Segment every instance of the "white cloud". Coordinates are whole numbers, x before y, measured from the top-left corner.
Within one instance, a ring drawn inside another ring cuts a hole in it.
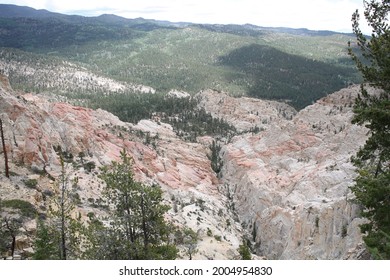
[[[264,26],[280,26],[298,28],[302,27],[319,30],[331,30],[351,32],[351,15],[358,8],[363,11],[363,0],[256,0],[129,0],[125,1],[121,0],[46,0],[0,0],[0,3],[9,3],[33,7],[40,9],[44,8],[52,11],[64,13],[74,13],[88,15],[98,15],[104,13],[113,13],[130,18],[141,17],[175,21],[184,21],[202,23],[235,23],[240,24],[249,23]]]

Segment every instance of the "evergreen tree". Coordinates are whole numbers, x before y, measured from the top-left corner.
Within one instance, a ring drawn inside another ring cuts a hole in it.
[[[113,162],[111,166],[106,167],[102,169],[101,178],[106,182],[105,195],[109,204],[113,206],[113,214],[110,218],[110,225],[108,228],[104,227],[100,227],[100,232],[106,234],[101,234],[97,239],[97,243],[103,243],[103,247],[108,248],[104,255],[100,253],[95,258],[134,259],[175,259],[177,254],[177,248],[169,243],[169,236],[172,231],[171,227],[164,219],[164,214],[169,210],[168,206],[162,204],[163,199],[161,188],[155,185],[148,186],[135,181],[132,170],[132,161],[123,150],[121,156],[122,162]]]
[[[69,186],[69,177],[66,171],[66,167],[62,156],[60,156],[61,168],[61,173],[56,183],[58,188],[58,194],[53,197],[50,202],[48,220],[46,221],[39,220],[37,224],[37,234],[35,242],[33,259],[39,259],[56,260],[79,259],[81,255],[80,245],[83,238],[84,229],[80,219],[80,215],[77,216],[75,210],[74,194]]]
[[[388,17],[390,10],[390,0],[372,1],[364,1],[365,7],[364,15],[372,30],[371,38],[367,38],[362,32],[359,24],[360,16],[358,10],[354,13],[352,19],[354,32],[357,38],[357,44],[362,56],[350,46],[349,53],[363,76],[365,83],[361,87],[361,93],[355,102],[353,123],[366,126],[369,130],[369,138],[353,159],[353,163],[357,167],[358,175],[355,185],[351,188],[356,197],[357,202],[363,206],[362,215],[368,219],[368,223],[361,226],[365,243],[375,259],[390,259],[390,135],[390,31]],[[376,89],[376,93],[368,94],[367,85]]]
[[[252,258],[251,254],[250,249],[247,243],[248,243],[245,239],[242,244],[239,246],[239,250],[238,250],[242,260],[251,260]]]
[[[26,201],[17,199],[10,200],[6,200],[0,201],[0,255],[4,256],[8,256],[13,258],[16,250],[16,240],[18,236],[22,233],[22,228],[25,222],[34,218],[36,214],[36,210],[34,206],[30,203]]]
[[[38,219],[37,224],[37,229],[36,238],[33,245],[34,249],[34,253],[32,257],[35,260],[44,260],[59,259],[58,248],[57,244],[59,244],[58,240],[56,240],[58,236],[55,232],[52,231],[52,228],[48,227],[42,219]]]
[[[187,254],[189,258],[189,260],[192,260],[193,256],[198,252],[198,242],[199,238],[197,233],[190,228],[189,227],[185,227],[182,231],[178,231],[177,237],[179,237],[179,243],[181,243],[185,249],[185,254]]]
[[[3,257],[7,251],[8,249],[8,245],[7,236],[5,228],[5,224],[3,224],[3,221],[1,216],[0,215],[1,220],[0,227],[0,256]],[[0,197],[0,213],[2,213],[2,202]]]
[[[211,153],[208,157],[211,162],[211,166],[212,170],[218,174],[221,170],[223,165],[223,162],[219,154],[220,154],[221,148],[220,144],[218,144],[214,139],[212,143],[209,147],[211,151]]]

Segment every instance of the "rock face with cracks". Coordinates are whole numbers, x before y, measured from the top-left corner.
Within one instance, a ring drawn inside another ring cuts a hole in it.
[[[222,172],[223,183],[229,187],[241,222],[250,233],[257,254],[272,259],[354,259],[362,257],[365,252],[358,225],[363,222],[359,215],[359,208],[351,202],[352,196],[349,190],[355,176],[354,168],[350,162],[351,157],[365,141],[367,130],[361,127],[351,124],[353,100],[359,92],[359,87],[351,87],[332,94],[299,112],[291,120],[270,115],[265,131],[255,134],[246,134],[234,137],[221,151],[224,164]],[[216,114],[224,115],[224,109],[222,108]],[[225,103],[235,102],[225,98]],[[234,116],[231,122],[238,121]],[[259,115],[268,116],[260,111]]]
[[[237,250],[243,234],[240,225],[234,221],[234,215],[226,209],[227,200],[218,190],[218,178],[211,168],[208,157],[209,149],[207,144],[185,142],[177,137],[170,125],[142,119],[138,124],[125,123],[106,111],[83,108],[64,103],[54,103],[36,95],[13,92],[5,77],[2,77],[3,82],[0,87],[0,113],[4,126],[7,153],[10,160],[11,169],[16,175],[8,179],[0,174],[0,180],[5,187],[0,189],[0,197],[5,200],[20,197],[39,207],[44,207],[43,193],[48,190],[54,192],[58,191],[54,182],[38,174],[47,173],[54,178],[59,176],[61,169],[57,151],[60,149],[72,155],[72,162],[67,167],[71,180],[77,178],[79,201],[78,210],[84,217],[90,212],[96,212],[98,217],[102,213],[94,208],[93,202],[101,197],[102,183],[97,177],[99,167],[120,159],[120,152],[124,149],[133,158],[135,178],[147,184],[157,183],[163,188],[167,204],[172,206],[167,218],[179,227],[188,226],[197,232],[201,241],[195,259],[232,259],[238,256]],[[32,176],[38,181],[37,188],[33,190],[20,186]],[[93,172],[87,171],[82,162],[92,162],[96,167]],[[153,142],[149,144],[141,135],[149,134]],[[4,168],[3,156],[1,156],[0,167]],[[188,258],[183,250],[181,257]],[[214,236],[222,237],[217,240]]]
[[[44,205],[43,194],[47,190],[56,191],[54,182],[39,172],[44,170],[55,178],[61,172],[57,152],[59,148],[72,154],[75,164],[68,167],[72,178],[77,178],[80,201],[77,209],[85,216],[93,210],[99,217],[100,212],[89,203],[99,198],[102,190],[101,182],[97,177],[98,167],[119,159],[120,151],[124,149],[133,159],[136,178],[146,183],[156,183],[163,187],[166,203],[172,206],[167,218],[180,227],[185,225],[192,228],[199,236],[198,251],[194,259],[230,259],[239,258],[237,250],[244,237],[252,241],[254,254],[270,259],[357,259],[363,257],[365,251],[358,225],[362,223],[358,207],[351,202],[352,196],[349,189],[356,175],[350,159],[367,138],[366,129],[351,124],[353,101],[359,90],[358,86],[344,89],[325,98],[297,113],[294,109],[283,103],[245,98],[233,98],[223,93],[207,90],[196,95],[199,105],[215,117],[221,118],[237,128],[238,135],[222,144],[220,156],[224,165],[218,177],[211,168],[209,157],[211,137],[198,138],[197,144],[186,142],[178,138],[170,125],[149,120],[143,120],[136,124],[122,122],[115,116],[103,110],[93,110],[62,103],[49,102],[43,97],[31,94],[13,92],[5,77],[1,77],[0,90],[0,116],[3,120],[7,151],[12,171],[17,174],[8,179],[0,174],[0,196],[4,199],[21,198],[29,201],[38,207]],[[39,182],[35,189],[20,187],[24,179],[33,177]],[[81,162],[93,162],[96,167],[91,173]],[[153,140],[146,141],[141,135],[146,134]],[[0,166],[3,171],[4,162],[1,154]],[[188,258],[183,250],[180,257]]]

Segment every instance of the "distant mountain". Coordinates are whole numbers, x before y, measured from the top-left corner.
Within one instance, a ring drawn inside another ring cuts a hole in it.
[[[74,15],[66,15],[57,13],[53,13],[46,10],[37,10],[27,7],[21,7],[14,5],[6,5],[0,4],[0,28],[3,30],[0,33],[0,47],[8,47],[24,49],[50,49],[99,40],[110,40],[129,39],[139,36],[138,31],[149,31],[161,28],[175,28],[165,23],[160,24],[156,21],[140,19],[128,19],[113,15],[103,15],[96,17],[86,17]]]
[[[145,26],[162,27],[174,27],[181,28],[190,26],[194,26],[216,32],[224,32],[238,35],[253,36],[258,36],[264,34],[264,32],[284,33],[297,35],[320,36],[327,36],[341,33],[324,30],[310,30],[305,28],[293,29],[295,28],[277,27],[263,27],[250,24],[241,25],[231,24],[224,25],[222,24],[195,24],[188,22],[174,22],[157,20],[140,18],[130,19],[111,14],[105,14],[95,17],[87,17],[71,15],[66,15],[52,12],[43,9],[37,10],[33,8],[8,4],[0,4],[0,17],[7,18],[36,18],[40,19],[49,18],[53,18],[65,20],[76,20],[76,23],[86,23],[84,21],[105,23],[111,25],[123,25],[144,30],[149,30],[152,28],[145,28]]]
[[[337,34],[344,34],[336,32],[323,30],[319,31],[311,30],[305,28],[293,29],[295,28],[277,27],[263,27],[250,24],[240,25],[231,24],[227,25],[217,24],[196,24],[195,26],[211,31],[216,32],[221,32],[238,35],[245,36],[261,36],[267,33],[284,33],[293,35],[304,36],[329,36]]]
[[[277,33],[285,33],[294,35],[305,36],[329,36],[339,34],[345,34],[343,33],[326,30],[310,30],[305,28],[301,28],[295,29],[297,28],[276,27],[261,27],[250,25],[244,25],[248,28],[259,29],[265,31]]]
[[[3,69],[13,69],[14,58],[1,48],[20,49],[27,58],[31,53],[39,54],[39,63],[33,62],[32,68],[50,69],[51,65],[57,65],[56,59],[67,61],[85,68],[91,73],[123,83],[149,86],[160,92],[169,92],[172,88],[194,94],[204,89],[210,88],[231,93],[233,95],[250,95],[254,97],[287,101],[297,109],[301,109],[327,94],[340,89],[351,83],[355,83],[360,81],[353,63],[347,55],[347,42],[355,39],[347,34],[325,31],[313,31],[306,29],[276,28],[261,27],[249,24],[239,25],[176,23],[141,18],[129,19],[115,15],[105,14],[95,17],[87,17],[54,13],[44,10],[37,10],[27,7],[0,4],[0,64],[4,63]],[[46,91],[47,87],[30,88],[34,85],[43,83],[23,78],[23,71],[12,71],[8,74],[11,81],[20,81],[15,87],[38,91]],[[55,88],[56,92],[67,92],[71,95],[80,93],[66,88]],[[88,93],[104,91],[105,86],[101,88],[89,87]],[[33,58],[26,61],[38,61]]]
[[[25,6],[21,6],[6,4],[0,4],[0,17],[11,18],[18,18],[22,17],[37,18],[59,17],[63,16],[63,15],[45,10],[41,9],[42,10],[38,10]]]
[[[55,19],[73,23],[76,24],[87,24],[85,23],[94,24],[104,24],[121,26],[125,26],[143,30],[150,30],[154,29],[158,27],[174,27],[185,26],[189,23],[172,23],[168,21],[161,21],[144,19],[142,18],[130,19],[111,14],[105,14],[95,17],[87,17],[75,15],[67,15],[48,11],[43,9],[39,10],[33,9],[34,8],[5,4],[0,4],[0,18],[22,18],[45,19]],[[149,26],[149,28],[145,28],[145,26]]]

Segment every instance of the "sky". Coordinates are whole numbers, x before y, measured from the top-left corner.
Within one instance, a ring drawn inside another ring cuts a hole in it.
[[[88,16],[97,16],[103,14],[114,14],[128,18],[142,17],[147,19],[166,20],[173,22],[180,22],[232,24],[252,24],[267,27],[278,27],[307,28],[313,30],[328,30],[352,33],[351,20],[352,13],[357,9],[363,14],[363,0],[64,0],[0,0],[0,4],[13,4],[67,14],[74,14]],[[369,30],[363,22],[362,29],[366,34]]]

